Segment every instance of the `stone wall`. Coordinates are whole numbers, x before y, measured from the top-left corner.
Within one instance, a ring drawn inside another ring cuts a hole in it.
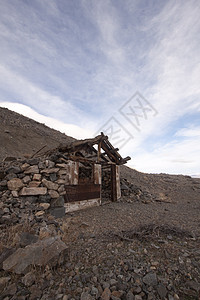
[[[101,193],[102,201],[107,201],[111,199],[111,173],[110,168],[102,168],[102,188]]]
[[[61,217],[65,215],[64,203],[65,187],[64,185],[67,172],[67,163],[57,163],[48,159],[35,158],[31,159],[11,162],[5,162],[1,165],[0,172],[0,196],[1,200],[0,205],[1,210],[0,211],[1,223],[17,222],[26,215],[27,219],[33,212],[38,217],[44,215],[46,210],[56,217]]]
[[[65,188],[65,184],[70,184],[69,180],[70,176],[69,170],[71,170],[68,162],[64,162],[55,155],[47,159],[42,157],[38,158],[8,161],[4,161],[0,166],[0,224],[6,224],[19,222],[26,217],[26,219],[40,218],[48,212],[57,218],[65,216],[64,197],[66,193]],[[111,173],[110,168],[102,168],[102,187],[101,192],[102,200],[107,201],[111,200]],[[79,181],[83,184],[91,181],[92,172],[92,168],[85,168],[80,162],[79,171]]]

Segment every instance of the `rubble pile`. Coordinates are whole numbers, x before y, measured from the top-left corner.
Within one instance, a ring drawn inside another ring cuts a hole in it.
[[[153,202],[156,198],[157,197],[148,191],[143,189],[142,189],[136,185],[124,178],[121,178],[121,183],[120,181],[121,187],[122,199],[121,197],[120,201],[124,201],[130,203],[137,201],[140,201],[144,203],[148,203]]]
[[[139,202],[147,204],[150,203],[157,201],[160,202],[171,202],[171,199],[164,193],[159,192],[153,193],[148,190],[148,186],[144,187],[141,187],[136,184],[134,184],[134,180],[131,182],[123,176],[121,176],[120,180],[121,194],[121,198],[117,201],[130,203]],[[110,169],[103,169],[102,172],[102,201],[109,201],[111,197],[111,178]]]

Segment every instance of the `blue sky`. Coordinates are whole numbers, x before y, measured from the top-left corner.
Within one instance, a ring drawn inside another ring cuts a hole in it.
[[[141,0],[26,0],[0,0],[0,105],[21,113],[77,138],[84,138],[92,136],[102,130],[110,136],[111,142],[120,148],[120,153],[125,156],[131,155],[130,166],[140,171],[157,173],[164,172],[169,173],[200,174],[200,35],[200,2],[196,0],[185,1]]]

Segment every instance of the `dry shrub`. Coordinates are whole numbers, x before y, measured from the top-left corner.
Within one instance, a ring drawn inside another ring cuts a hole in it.
[[[0,249],[0,253],[4,247],[6,247],[11,248],[15,246],[18,240],[20,233],[25,232],[34,233],[31,224],[30,224],[27,219],[23,224],[18,224],[10,226],[6,226],[1,229],[1,234]]]
[[[169,235],[173,237],[182,238],[186,237],[188,238],[192,238],[194,237],[193,233],[190,232],[181,228],[165,224],[161,225],[158,225],[153,223],[151,224],[145,224],[131,230],[126,231],[122,231],[121,234],[116,234],[123,240],[131,241],[135,238],[139,239],[140,240],[146,240],[150,239],[152,240],[157,238],[166,237]]]

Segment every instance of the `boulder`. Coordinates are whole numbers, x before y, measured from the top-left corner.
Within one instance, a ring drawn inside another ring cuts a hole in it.
[[[24,185],[21,179],[17,178],[14,178],[10,180],[7,182],[8,189],[12,191],[19,191]]]
[[[167,294],[167,288],[161,283],[160,283],[157,288],[157,291],[161,299],[165,299],[165,298]]]
[[[47,192],[47,188],[45,187],[23,187],[21,191],[20,192],[20,196],[28,196],[41,195],[45,195]]]
[[[50,197],[54,199],[59,197],[59,195],[57,191],[53,190],[49,190],[48,192],[50,196]]]
[[[11,191],[12,196],[14,197],[18,197],[19,196],[17,191]]]
[[[39,173],[39,169],[37,165],[34,165],[29,167],[23,172],[26,174]]]
[[[58,174],[59,176],[66,175],[69,171],[66,169],[62,169],[60,170],[59,170]]]
[[[12,173],[17,174],[21,172],[21,168],[17,166],[10,166],[12,167],[8,167],[6,170],[7,175],[8,174]]]
[[[65,204],[64,199],[64,197],[62,196],[58,197],[60,198],[52,199],[51,202],[51,207],[64,207],[64,202]]]
[[[151,286],[156,286],[157,284],[157,277],[155,273],[148,273],[143,277],[143,281],[146,285]]]
[[[51,214],[56,218],[61,218],[65,216],[65,207],[54,207],[56,208],[52,208],[50,211]]]
[[[26,175],[28,176],[26,176],[22,179],[25,184],[29,183],[31,180],[30,176]]]
[[[62,185],[58,188],[58,192],[60,193],[65,192],[65,187],[66,186]]]
[[[24,171],[29,167],[31,166],[27,163],[24,163],[21,167],[22,173]]]
[[[17,175],[13,173],[10,173],[6,175],[5,179],[9,181],[10,180],[14,178],[17,178]]]
[[[24,248],[20,248],[10,256],[3,262],[3,268],[5,271],[9,271],[14,272],[18,274],[27,273],[28,267],[32,265],[40,266],[44,266],[48,264],[54,258],[59,256],[67,247],[65,243],[61,241],[59,237],[57,235],[56,237],[52,237],[41,240]]]
[[[29,185],[27,186],[32,187],[39,187],[41,183],[40,181],[33,181],[29,182]]]
[[[64,179],[58,179],[56,182],[59,184],[65,184],[66,182],[66,180]]]
[[[57,163],[56,165],[57,167],[66,169],[69,168],[69,165],[64,163]]]
[[[36,218],[37,217],[39,217],[45,214],[46,213],[42,210],[35,213]]]
[[[39,158],[31,158],[27,160],[27,163],[31,165],[37,165],[39,162]]]
[[[45,178],[42,180],[42,184],[46,187],[51,190],[58,190],[58,186],[59,188],[58,184],[55,183],[47,180]]]
[[[52,168],[56,165],[55,164],[54,162],[50,160],[46,160],[45,163],[46,167],[51,168]]]
[[[42,170],[41,169],[41,173],[45,173],[48,174],[53,173],[57,173],[59,170],[59,168],[47,168]]]
[[[37,242],[38,240],[38,236],[32,234],[28,232],[23,232],[17,235],[19,236],[17,237],[19,244],[21,247],[25,247],[29,245]]]
[[[101,299],[104,300],[109,300],[111,296],[111,292],[109,288],[107,287],[106,287],[101,296]]]
[[[40,181],[41,179],[41,174],[34,174],[33,177],[33,181]]]
[[[5,187],[7,185],[7,181],[6,180],[3,180],[0,182],[0,186]]]
[[[57,180],[57,173],[53,173],[49,174],[49,177],[50,181],[54,182],[55,181]]]
[[[48,203],[40,203],[40,207],[41,207],[45,210],[47,210],[50,206],[50,204]]]

